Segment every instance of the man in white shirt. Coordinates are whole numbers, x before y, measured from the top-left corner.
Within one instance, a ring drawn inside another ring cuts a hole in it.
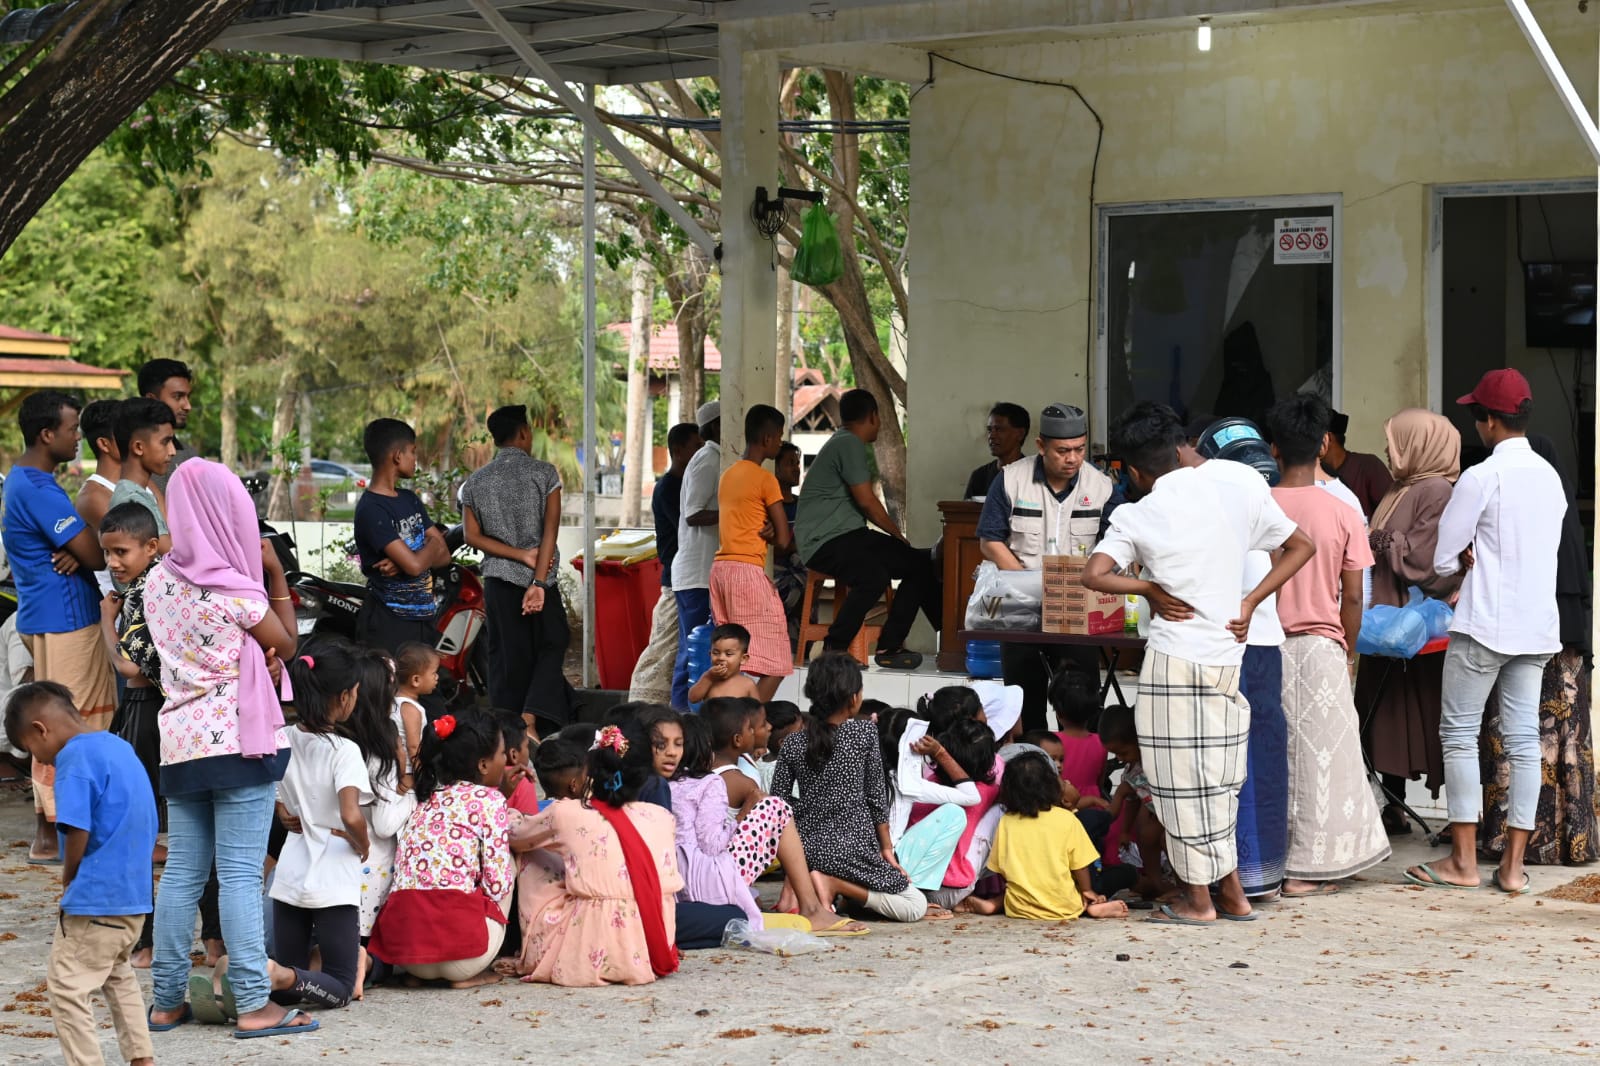
[[[697,627],[711,622],[709,576],[713,560],[720,547],[718,492],[721,474],[720,401],[704,403],[695,414],[705,444],[692,457],[684,470],[680,496],[680,511],[677,552],[672,565],[672,589],[678,611],[679,645],[673,676],[673,707],[688,711],[687,693],[690,685],[688,636]]]
[[[1169,858],[1184,898],[1163,908],[1150,920],[1166,924],[1209,924],[1219,919],[1253,921],[1253,911],[1240,882],[1235,835],[1239,792],[1246,774],[1250,708],[1238,691],[1246,638],[1256,607],[1315,555],[1315,548],[1272,500],[1268,485],[1256,470],[1231,461],[1205,461],[1187,445],[1183,424],[1169,407],[1141,402],[1124,414],[1112,432],[1112,445],[1143,499],[1119,508],[1085,568],[1084,586],[1116,595],[1143,595],[1155,608],[1135,712],[1144,769],[1148,775],[1154,810],[1166,833]],[[1284,549],[1257,585],[1241,599],[1247,553]],[[1135,563],[1143,567],[1142,579],[1121,574]],[[1215,904],[1208,893],[1212,883],[1221,883]]]
[[[1486,461],[1463,472],[1440,519],[1434,570],[1443,577],[1467,568],[1445,658],[1440,726],[1452,847],[1449,857],[1409,868],[1406,879],[1431,887],[1478,887],[1477,830],[1482,804],[1478,739],[1487,699],[1499,682],[1502,739],[1510,767],[1506,847],[1493,879],[1497,888],[1512,895],[1529,890],[1522,859],[1533,828],[1542,778],[1538,714],[1545,662],[1561,647],[1556,591],[1557,559],[1566,500],[1559,474],[1531,448],[1525,436],[1532,408],[1531,389],[1522,374],[1512,368],[1487,372],[1473,391],[1457,402],[1471,407],[1478,436],[1493,452]]]

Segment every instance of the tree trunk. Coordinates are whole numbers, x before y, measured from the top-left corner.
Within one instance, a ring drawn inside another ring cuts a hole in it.
[[[905,399],[905,379],[889,362],[880,343],[855,240],[848,237],[840,242],[843,276],[820,291],[838,313],[858,387],[869,390],[878,401],[882,424],[875,451],[886,508],[903,527],[907,497],[905,440],[895,405]],[[834,170],[842,185],[851,189],[858,187],[860,172],[859,140],[856,134],[840,134],[833,139]],[[826,70],[831,117],[839,123],[856,119],[852,76]],[[829,205],[837,219],[840,234],[854,234],[854,212],[846,199],[833,195]]]
[[[708,316],[705,294],[710,265],[698,246],[690,244],[682,252],[681,268],[667,282],[669,298],[673,306],[679,346],[680,406],[676,421],[694,423],[697,409],[705,400],[705,344],[708,333]]]
[[[775,353],[775,405],[787,422],[792,422],[793,374],[793,350],[792,337],[796,323],[794,289],[789,269],[780,255],[777,283],[777,327]]]
[[[654,291],[652,266],[645,258],[635,259],[632,273],[631,332],[628,355],[622,515],[621,522],[626,528],[639,525],[648,445],[644,435],[649,401],[648,389],[651,313]]]
[[[280,375],[271,431],[272,476],[268,505],[268,520],[276,522],[293,520],[292,508],[290,466],[292,460],[285,450],[292,431],[296,412],[295,369],[291,358],[286,354],[281,357],[285,363]]]
[[[299,452],[299,464],[295,481],[296,505],[294,509],[297,519],[309,521],[320,521],[322,517],[317,508],[316,491],[312,468],[313,407],[309,393],[302,391],[297,397]]]
[[[220,459],[223,465],[234,470],[239,469],[238,416],[238,394],[237,367],[227,358],[219,370],[220,403],[219,416],[221,436]]]
[[[115,15],[87,25],[80,37],[70,28],[26,76],[0,97],[0,255],[4,254],[28,222],[83,160],[201,49],[248,7],[253,0],[190,0],[186,2],[123,3]],[[66,12],[89,12],[90,19],[109,8],[82,3]],[[49,28],[41,18],[40,32]]]

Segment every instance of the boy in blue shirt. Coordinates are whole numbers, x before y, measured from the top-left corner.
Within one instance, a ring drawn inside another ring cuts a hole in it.
[[[38,764],[55,766],[56,819],[63,856],[63,891],[47,976],[53,1021],[68,1066],[92,1066],[103,1063],[90,995],[102,989],[109,1005],[122,1057],[136,1066],[152,1066],[154,1058],[141,991],[129,959],[145,917],[153,908],[152,854],[158,832],[155,800],[146,775],[130,744],[110,733],[92,729],[79,714],[66,687],[52,682],[37,682],[15,689],[6,705],[4,725],[10,743],[26,750]]]

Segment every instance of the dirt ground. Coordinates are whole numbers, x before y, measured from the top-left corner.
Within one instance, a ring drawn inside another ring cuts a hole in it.
[[[869,936],[840,942],[830,953],[787,959],[727,950],[689,954],[678,975],[649,986],[575,990],[511,983],[470,991],[374,989],[365,1002],[322,1015],[322,1032],[298,1038],[237,1042],[223,1029],[193,1026],[154,1038],[162,1064],[309,1063],[339,1056],[357,1064],[532,1062],[808,1063],[848,1057],[852,1062],[1011,1063],[1067,1059],[1109,1064],[1246,1063],[1283,1059],[1346,1063],[1542,1063],[1553,1053],[1600,1061],[1600,907],[1540,897],[1583,871],[1533,868],[1534,895],[1430,891],[1401,884],[1403,864],[1428,857],[1416,836],[1401,839],[1399,854],[1335,897],[1266,905],[1257,924],[1158,929],[1136,920],[1047,924],[979,918],[910,926],[875,923]],[[26,865],[24,839],[32,817],[27,796],[7,790],[0,802],[0,1063],[61,1062],[42,995],[59,870]],[[118,1061],[108,1020],[103,1037],[107,1060]]]

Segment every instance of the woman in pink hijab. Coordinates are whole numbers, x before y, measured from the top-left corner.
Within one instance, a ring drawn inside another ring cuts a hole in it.
[[[210,1005],[213,996],[210,976],[189,974],[195,909],[214,862],[219,884],[219,908],[239,1037],[304,1033],[318,1025],[270,1001],[262,907],[262,876],[278,781],[282,778],[289,756],[276,677],[296,650],[295,621],[285,577],[272,549],[261,541],[254,507],[239,478],[222,465],[196,458],[179,467],[168,484],[167,503],[173,550],[148,572],[144,601],[148,631],[160,657],[165,701],[160,715],[161,789],[169,810],[169,856],[156,901],[151,1030],[163,1031],[193,1018],[189,996]]]

